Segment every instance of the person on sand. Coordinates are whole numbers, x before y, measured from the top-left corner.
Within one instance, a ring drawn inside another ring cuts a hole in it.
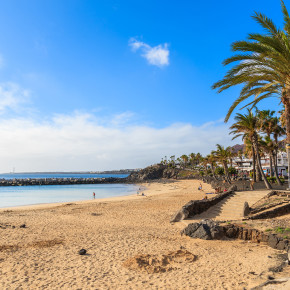
[[[95,199],[95,192],[93,192],[93,199]]]
[[[198,190],[202,190],[202,184],[200,182],[200,187],[199,185]]]

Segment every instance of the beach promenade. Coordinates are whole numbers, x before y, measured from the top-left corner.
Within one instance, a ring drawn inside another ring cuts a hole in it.
[[[270,273],[268,269],[278,265],[277,251],[264,245],[259,245],[242,241],[207,241],[181,236],[179,227],[169,222],[172,215],[183,205],[190,200],[203,198],[206,192],[213,191],[208,184],[203,185],[203,192],[197,190],[200,181],[185,180],[168,183],[152,183],[144,184],[147,188],[144,196],[137,195],[85,202],[45,205],[5,210],[0,211],[0,224],[1,228],[0,243],[0,289],[173,289],[248,289],[265,281]],[[157,267],[146,267],[145,261],[138,263],[138,258],[148,255],[149,266],[162,258],[166,265],[161,272]],[[87,250],[87,255],[79,255],[78,251],[83,248]]]

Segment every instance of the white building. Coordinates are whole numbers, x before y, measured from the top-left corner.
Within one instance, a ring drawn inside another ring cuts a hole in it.
[[[251,171],[253,168],[253,159],[244,157],[241,158],[237,157],[233,159],[233,167],[240,171]],[[288,174],[288,162],[287,153],[285,152],[278,152],[277,161],[277,166],[279,176],[280,174],[284,176]],[[270,173],[270,160],[269,156],[266,155],[265,157],[261,157],[261,164],[264,172],[266,173]]]

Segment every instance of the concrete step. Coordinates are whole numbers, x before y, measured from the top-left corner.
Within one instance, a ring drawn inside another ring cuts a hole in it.
[[[260,191],[250,192],[252,191],[237,192],[233,195],[223,200],[216,205],[204,212],[199,215],[193,217],[194,220],[199,220],[203,219],[208,218],[219,220],[231,220],[240,219],[244,217],[242,215],[244,204],[247,201],[250,207],[252,205],[262,198],[270,192],[268,189],[264,191]]]

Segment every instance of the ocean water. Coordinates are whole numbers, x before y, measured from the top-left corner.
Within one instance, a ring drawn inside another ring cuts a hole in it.
[[[70,202],[84,200],[93,200],[93,192],[95,192],[97,198],[104,198],[136,194],[139,188],[138,186],[130,184],[79,184],[77,185],[54,185],[32,186],[16,186],[0,187],[0,208],[4,208],[16,206],[30,205],[47,203]]]
[[[130,174],[96,174],[76,173],[12,173],[8,174],[0,174],[0,179],[25,179],[29,178],[34,179],[55,178],[102,178],[115,177],[124,178],[128,176]]]

